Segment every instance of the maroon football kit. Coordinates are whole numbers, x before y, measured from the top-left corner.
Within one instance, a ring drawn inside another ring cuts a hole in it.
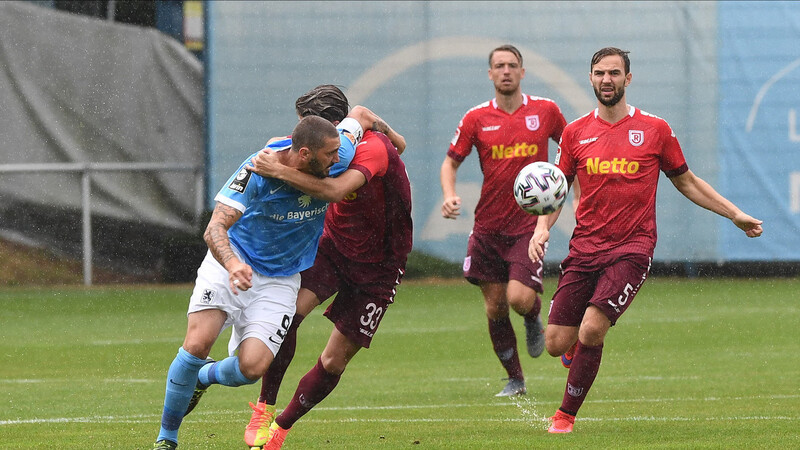
[[[397,287],[405,270],[406,259],[412,245],[411,192],[406,169],[395,148],[385,135],[367,131],[349,168],[359,170],[366,178],[366,183],[341,201],[330,205],[325,220],[325,226],[314,267],[302,272],[302,287],[309,289],[322,301],[339,292],[325,313],[340,332],[363,347],[369,347],[372,338],[389,304],[393,302]]]
[[[548,161],[548,139],[558,141],[566,123],[557,104],[549,99],[523,94],[523,105],[511,114],[499,109],[495,99],[476,106],[466,113],[459,124],[447,155],[460,163],[471,153],[473,146],[477,151],[483,179],[480,199],[475,209],[475,223],[469,239],[467,254],[464,263],[464,274],[469,281],[475,284],[480,280],[505,283],[514,278],[541,293],[541,264],[531,262],[527,255],[527,242],[535,226],[537,217],[526,213],[517,205],[513,195],[513,182],[518,172],[525,166],[536,161]],[[513,244],[523,240],[526,246],[519,247]]]
[[[677,139],[666,121],[631,106],[626,117],[612,124],[600,119],[596,110],[568,124],[564,130],[555,163],[571,181],[577,178],[581,188],[581,195],[576,215],[576,225],[570,243],[570,253],[561,265],[562,271],[550,311],[549,323],[577,327],[589,302],[603,310],[613,324],[629,306],[648,274],[657,239],[656,224],[656,193],[660,171],[671,177],[687,172],[688,167]]]

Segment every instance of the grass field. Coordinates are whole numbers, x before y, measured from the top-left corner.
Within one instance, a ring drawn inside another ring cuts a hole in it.
[[[571,435],[548,435],[544,419],[556,410],[563,394],[566,374],[557,359],[546,356],[531,360],[521,347],[529,394],[514,401],[493,397],[504,385],[504,374],[491,349],[479,290],[461,281],[440,283],[409,282],[402,285],[369,350],[363,350],[349,366],[335,392],[294,426],[285,443],[285,449],[350,448],[510,449],[563,448],[800,448],[800,279],[675,279],[654,277],[646,283],[634,303],[607,338],[601,370]],[[158,430],[167,368],[183,339],[190,285],[80,288],[5,288],[0,296],[0,448],[141,449],[150,448]],[[241,435],[251,412],[246,403],[257,398],[258,386],[231,388],[214,386],[182,425],[180,448],[244,448]],[[289,401],[299,378],[314,364],[331,328],[318,309],[301,326],[298,351],[279,398],[279,409]],[[211,356],[225,357],[226,331]],[[523,346],[521,317],[513,317]],[[551,292],[555,280],[547,280]]]

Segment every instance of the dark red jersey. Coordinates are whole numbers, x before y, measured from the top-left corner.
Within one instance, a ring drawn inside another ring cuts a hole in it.
[[[346,257],[359,262],[388,262],[404,267],[407,256],[412,246],[411,191],[406,169],[395,148],[385,135],[367,131],[357,148],[356,155],[348,168],[363,172],[367,182],[356,191],[347,195],[342,201],[330,205],[325,219],[324,238],[332,239],[338,251]]]
[[[659,174],[661,170],[669,177],[683,174],[688,168],[678,140],[666,121],[631,106],[629,115],[612,125],[597,116],[597,110],[569,123],[564,130],[555,163],[571,181],[576,175],[582,192],[576,215],[576,225],[570,243],[570,256],[610,253],[639,253],[652,256],[657,239],[655,202]]]
[[[523,105],[511,114],[499,109],[495,99],[477,106],[466,112],[459,125],[446,155],[461,163],[469,154],[474,146],[477,150],[481,169],[484,177],[479,201],[475,210],[475,231],[513,236],[517,236],[533,230],[537,217],[526,213],[517,205],[513,195],[513,183],[520,170],[525,166],[536,161],[548,161],[548,139],[558,142],[566,122],[557,104],[549,99],[523,94]]]

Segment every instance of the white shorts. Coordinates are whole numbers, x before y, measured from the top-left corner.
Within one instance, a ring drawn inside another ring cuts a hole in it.
[[[246,291],[239,290],[238,295],[234,295],[230,289],[228,272],[208,251],[199,269],[187,314],[199,311],[212,309],[221,310],[228,315],[222,330],[233,325],[233,332],[228,347],[229,353],[232,357],[243,340],[253,337],[265,343],[274,356],[278,351],[289,328],[296,310],[296,301],[301,279],[300,274],[283,277],[269,277],[253,272],[252,287]]]

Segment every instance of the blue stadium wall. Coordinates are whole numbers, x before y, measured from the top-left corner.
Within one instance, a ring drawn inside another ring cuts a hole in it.
[[[728,221],[691,204],[662,176],[658,197],[659,242],[655,256],[657,261],[800,261],[800,147],[800,83],[800,3],[792,2],[206,2],[207,145],[210,200],[237,166],[271,136],[288,134],[295,124],[294,99],[315,85],[331,82],[344,88],[352,103],[370,106],[407,138],[408,148],[403,156],[413,186],[415,249],[453,261],[462,260],[482,178],[475,154],[466,159],[458,174],[458,189],[466,210],[457,222],[441,219],[439,169],[458,121],[469,108],[493,97],[493,88],[487,76],[489,50],[507,42],[522,49],[526,70],[522,91],[556,100],[569,122],[596,107],[588,78],[590,57],[599,47],[616,46],[631,51],[633,81],[627,92],[629,103],[666,119],[679,137],[691,169],[752,215],[765,219],[765,237],[748,240]],[[565,257],[572,224],[565,213],[552,236],[548,260],[555,261]],[[551,142],[550,161],[557,146]]]

